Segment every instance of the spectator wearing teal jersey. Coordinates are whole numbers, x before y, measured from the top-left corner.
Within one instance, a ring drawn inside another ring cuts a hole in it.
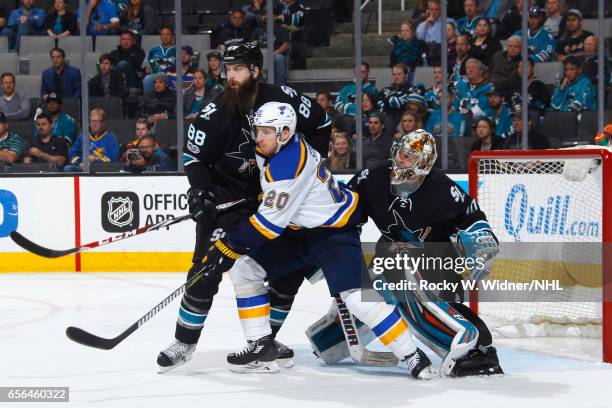
[[[488,93],[491,89],[491,83],[488,82],[485,68],[481,61],[471,58],[466,61],[466,75],[467,79],[458,81],[456,87],[459,100],[459,109],[462,114],[469,115],[475,120],[479,119],[487,109],[488,103]]]
[[[597,110],[596,91],[590,80],[586,75],[582,74],[582,62],[580,58],[575,56],[569,56],[563,61],[564,69],[564,77],[560,84],[554,90],[551,101],[551,106],[552,110],[561,111],[572,111],[579,112],[585,110]]]
[[[479,8],[481,12],[482,16],[490,20],[500,21],[504,16],[510,9],[512,5],[512,1],[508,0],[479,0]]]
[[[356,111],[355,105],[356,91],[356,86],[354,82],[343,87],[339,92],[334,107],[340,114],[344,114],[354,116]],[[375,86],[368,80],[369,74],[369,64],[366,62],[362,62],[360,69],[360,74],[362,82],[362,93],[369,93],[376,97],[378,96],[378,92]]]
[[[475,36],[476,25],[477,27],[478,22],[482,17],[479,13],[477,0],[464,0],[463,5],[465,16],[457,20],[457,31],[462,34],[467,34],[471,36]]]
[[[512,122],[510,109],[504,101],[504,93],[499,89],[492,87],[488,94],[488,106],[485,112],[485,117],[486,117],[494,121],[495,127],[496,135],[501,137],[511,131]]]
[[[556,41],[551,33],[543,27],[545,18],[545,14],[544,10],[538,7],[532,7],[529,9],[528,34],[528,42],[529,58],[537,63],[550,61],[554,60]],[[522,36],[522,30],[518,30],[513,34],[520,37]]]
[[[147,74],[143,80],[143,90],[145,94],[153,90],[153,82],[159,73],[163,74],[165,70],[175,64],[176,64],[176,49],[174,43],[174,30],[170,27],[162,27],[160,30],[160,43],[149,50],[147,60],[149,65],[144,69]]]
[[[466,123],[465,117],[454,109],[454,97],[452,92],[449,92],[447,101],[448,105],[448,119],[447,123],[448,135],[450,137],[465,137]],[[436,109],[428,116],[426,127],[426,131],[437,137],[442,137],[442,113],[441,109]],[[438,103],[440,106],[442,98],[440,94]]]
[[[73,144],[77,136],[77,126],[75,120],[68,114],[62,111],[63,102],[61,97],[54,93],[50,93],[46,102],[46,109],[52,119],[52,128],[51,132],[54,137],[59,137],[63,138],[71,145]],[[32,134],[34,137],[38,137],[38,132],[35,126]]]
[[[416,37],[416,28],[413,22],[408,20],[401,23],[400,28],[400,35],[392,37],[390,40],[393,46],[390,61],[390,67],[400,63],[412,69],[414,69],[421,61],[421,48],[419,40]]]

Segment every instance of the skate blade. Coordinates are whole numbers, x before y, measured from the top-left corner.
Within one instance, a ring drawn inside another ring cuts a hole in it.
[[[458,377],[456,378],[475,376],[486,376],[503,375],[505,374],[500,366],[497,365],[493,367],[488,367],[480,369],[470,370],[458,371],[460,372],[454,371],[450,377]]]
[[[163,374],[173,370],[183,365],[184,365],[191,360],[191,356],[183,360],[172,366],[164,367],[158,365],[158,374]]]
[[[230,371],[238,373],[276,373],[280,372],[280,368],[276,361],[270,362],[257,362],[251,363],[244,365],[237,365],[227,364]]]
[[[288,369],[293,367],[294,366],[294,362],[293,358],[280,359],[278,358],[275,360],[280,368]]]
[[[438,371],[429,366],[421,371],[418,375],[418,379],[423,380],[430,380],[440,375]]]

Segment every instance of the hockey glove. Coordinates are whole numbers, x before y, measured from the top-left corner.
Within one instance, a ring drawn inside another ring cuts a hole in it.
[[[212,265],[211,274],[221,274],[231,269],[237,259],[246,253],[246,249],[238,249],[228,241],[224,239],[219,239],[210,247],[202,262],[206,266]]]
[[[197,222],[205,220],[212,220],[216,215],[216,210],[215,206],[210,199],[211,198],[210,193],[208,193],[202,189],[197,187],[190,187],[187,193],[187,199],[190,213],[192,214],[192,219]]]
[[[464,257],[473,259],[476,263],[469,273],[472,280],[479,281],[485,278],[491,272],[494,257],[499,253],[499,245],[497,240],[493,233],[488,230],[482,230],[471,232],[460,230],[455,235],[454,233],[451,237],[455,244],[459,253]]]

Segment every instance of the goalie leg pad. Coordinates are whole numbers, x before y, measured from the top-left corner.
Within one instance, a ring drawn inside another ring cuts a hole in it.
[[[484,321],[468,307],[461,303],[451,303],[450,305],[471,323],[475,326],[478,331],[478,339],[476,345],[476,347],[486,348],[492,345],[492,334]]]
[[[307,329],[306,334],[312,346],[314,354],[321,358],[326,364],[335,364],[351,356],[347,345],[347,341],[340,322],[335,301],[332,301],[330,309],[323,317],[313,324]],[[360,321],[356,321],[356,327],[362,343],[364,347],[375,339],[375,334],[365,325]]]
[[[408,329],[408,325],[395,307],[384,302],[366,302],[362,301],[362,291],[358,290],[345,291],[340,293],[342,299],[350,311],[360,320],[370,328],[382,343],[386,346],[400,359],[415,352],[416,346]]]
[[[417,291],[406,291],[406,302],[399,304],[399,309],[411,326],[416,337],[433,350],[443,359],[441,375],[450,375],[456,360],[466,355],[470,350],[474,348],[479,337],[478,329],[449,304],[441,300],[431,301],[425,292]]]

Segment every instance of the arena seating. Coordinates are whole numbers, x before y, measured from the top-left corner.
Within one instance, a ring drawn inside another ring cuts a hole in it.
[[[310,58],[316,61],[318,69],[290,70],[288,85],[311,96],[320,91],[329,91],[333,96],[344,86],[353,81],[352,59],[354,42],[350,25],[333,24],[334,12],[333,2],[322,0],[300,0],[306,10],[306,42],[326,46],[306,49]],[[32,110],[29,121],[11,123],[11,128],[29,142],[32,128],[31,120],[39,103],[41,79],[40,73],[51,65],[49,52],[55,45],[65,50],[68,63],[81,69],[81,52],[86,51],[86,71],[89,78],[97,73],[97,60],[101,54],[113,51],[119,45],[119,35],[86,37],[87,44],[83,50],[79,35],[53,40],[47,36],[26,36],[22,38],[20,52],[9,51],[7,38],[0,36],[0,64],[3,72],[15,73],[17,91],[24,97],[31,98]],[[221,27],[228,22],[228,15],[231,10],[250,4],[250,0],[181,0],[183,33],[181,42],[192,47],[195,52],[193,60],[195,66],[205,69],[207,62],[205,57]],[[412,15],[412,10],[399,11],[399,2],[385,2],[383,34],[378,36],[376,25],[376,5],[374,1],[363,9],[362,58],[371,63],[370,80],[380,90],[392,82],[391,70],[387,65],[390,46],[387,39],[398,32],[397,22]],[[538,130],[548,136],[554,147],[590,142],[597,131],[598,112],[586,111],[579,114],[572,112],[545,112]],[[134,118],[128,116],[130,104],[120,98],[89,98],[89,108],[99,107],[107,111],[108,127],[117,134],[121,145],[131,141],[134,134]],[[449,166],[456,169],[465,168],[467,156],[474,138],[449,139]],[[175,17],[174,0],[145,0],[156,12],[156,27],[166,24],[173,26]],[[555,80],[563,76],[563,66],[560,61],[535,64],[535,75],[552,90]],[[168,120],[157,123],[156,133],[161,144],[171,150],[176,148],[176,120]],[[597,10],[585,0],[570,4],[579,3],[584,16],[583,29],[598,32]],[[432,67],[416,67],[412,83],[423,83],[427,88],[433,85]],[[63,110],[80,123],[81,115],[80,100],[65,98]],[[605,19],[603,41],[608,51],[612,56],[612,18],[607,14]],[[141,45],[146,52],[160,41],[158,33],[142,36]],[[608,83],[605,98],[606,104],[605,123],[612,122],[612,92]],[[0,0],[0,6],[10,10],[16,8],[17,0]],[[49,8],[52,4],[52,0],[36,0],[36,6]],[[67,0],[68,7],[74,10],[78,7],[78,0]],[[269,68],[270,62],[264,48],[264,71]],[[414,2],[407,2],[408,6],[414,7]],[[467,135],[473,133],[468,128]]]

